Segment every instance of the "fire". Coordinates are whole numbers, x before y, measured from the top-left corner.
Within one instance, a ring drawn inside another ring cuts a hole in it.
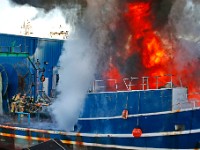
[[[105,73],[107,74],[104,74],[104,78],[109,79],[114,79],[118,80],[118,81],[122,79],[121,75],[117,67],[113,65],[114,66],[109,67],[111,68]]]
[[[128,36],[127,37],[127,42],[125,45],[125,52],[121,53],[121,58],[125,61],[129,58],[136,53],[140,53],[141,59],[140,57],[143,66],[149,72],[148,75],[156,74],[160,76],[164,74],[164,71],[156,71],[157,66],[165,65],[169,58],[167,56],[165,51],[162,47],[162,43],[158,36],[153,29],[152,22],[152,21],[154,17],[151,12],[151,3],[149,2],[134,2],[132,3],[128,3],[127,6],[127,12],[125,12],[124,17],[127,23],[130,30],[130,32]],[[115,68],[115,70],[111,69],[108,70],[107,75],[110,74],[110,75],[117,74],[113,77],[117,77],[118,79],[123,75],[119,75],[121,71],[116,71],[117,66],[113,68]],[[114,65],[115,64],[112,64],[112,69]]]
[[[154,30],[152,25],[153,15],[152,15],[150,7],[151,7],[151,3],[149,2],[137,2],[133,3],[129,3],[128,6],[128,11],[125,15],[127,21],[131,29],[133,37],[135,37],[131,40],[138,41],[137,43],[139,43],[137,46],[139,50],[142,54],[141,56],[142,62],[145,68],[151,68],[156,66],[157,65],[164,65],[168,60],[168,58],[165,51],[162,47],[162,43],[160,39],[156,34]],[[133,41],[132,43],[129,44],[133,44]]]
[[[167,63],[165,62],[169,59],[166,57],[164,56],[166,56],[165,51],[162,47],[161,42],[157,36],[155,34],[151,33],[150,34],[149,36],[147,35],[144,40],[143,43],[144,48],[142,54],[143,58],[142,56],[143,63],[146,68],[150,68],[155,66],[157,65],[161,65],[161,64],[163,65]]]
[[[118,68],[115,66],[114,65],[112,62],[112,58],[110,58],[109,68],[105,74],[103,75],[106,80],[107,78],[107,84],[106,82],[107,86],[107,90],[116,90],[116,84],[122,80],[122,77]],[[115,80],[112,80],[113,79]]]
[[[152,28],[152,25],[149,19],[151,19],[150,13],[150,3],[148,2],[137,2],[133,3],[129,3],[127,7],[128,7],[127,13],[125,13],[125,17],[127,20],[130,26],[129,26],[131,31],[135,41],[136,40],[137,40],[144,37],[146,31],[147,31]]]
[[[167,56],[166,52],[162,47],[162,43],[158,36],[154,30],[152,25],[152,21],[154,17],[151,12],[151,3],[149,2],[135,2],[131,3],[127,3],[127,12],[125,12],[124,17],[126,21],[130,31],[129,35],[127,37],[127,41],[124,47],[125,52],[121,52],[120,57],[125,61],[129,58],[136,53],[140,53],[141,61],[143,66],[146,70],[147,71],[143,72],[139,74],[144,74],[149,76],[154,75],[160,76],[166,73],[166,71],[159,68],[163,65],[166,65],[166,63],[169,59]],[[108,71],[104,74],[104,78],[109,76],[118,80],[118,81],[123,79],[121,78],[126,75],[121,75],[121,74],[117,67],[111,62],[110,63]]]
[[[178,64],[174,61],[174,57],[176,57],[176,52],[175,54],[176,49],[171,51],[165,47],[161,37],[160,36],[158,31],[154,27],[153,23],[155,20],[154,12],[152,10],[152,0],[146,1],[142,0],[140,1],[128,2],[126,5],[126,10],[123,15],[123,18],[127,26],[129,33],[124,37],[126,40],[123,50],[117,53],[117,57],[121,59],[122,62],[127,62],[125,61],[132,59],[134,55],[138,57],[138,62],[134,61],[134,65],[138,65],[135,63],[140,63],[140,69],[138,69],[136,74],[149,77],[157,76],[157,78],[151,79],[149,78],[149,84],[156,82],[159,77],[160,82],[159,87],[165,86],[166,82],[170,82],[171,78],[167,74],[177,75],[181,75],[186,84],[183,84],[183,86],[187,86],[189,90],[189,93],[196,91],[197,88],[195,84],[195,80],[191,77],[187,75],[196,72],[193,68],[193,66],[188,70],[177,68]],[[111,60],[107,71],[103,76],[107,78],[109,77],[117,79],[118,82],[122,80],[122,78],[127,77],[126,72],[120,72],[121,68]],[[190,96],[188,97],[199,99],[197,96]],[[178,85],[178,81],[174,81],[173,83]],[[160,76],[167,76],[161,79]],[[151,88],[155,88],[155,83]],[[191,65],[196,64],[195,62]]]

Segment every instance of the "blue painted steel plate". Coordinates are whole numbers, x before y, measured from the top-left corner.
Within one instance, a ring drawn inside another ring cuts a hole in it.
[[[17,73],[13,66],[10,64],[2,64],[2,65],[4,68],[7,74],[8,79],[9,79],[7,83],[8,83],[7,89],[8,97],[10,98],[14,95],[16,94],[18,87],[18,78]]]
[[[0,65],[0,70],[2,77],[2,84],[3,86],[2,91],[2,95],[5,95],[8,87],[8,78],[7,73],[4,67],[5,66]]]

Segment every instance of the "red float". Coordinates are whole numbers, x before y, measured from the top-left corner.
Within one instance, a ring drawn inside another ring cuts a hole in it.
[[[142,137],[141,136],[142,134],[142,130],[139,128],[134,128],[132,132],[132,135],[136,138]]]

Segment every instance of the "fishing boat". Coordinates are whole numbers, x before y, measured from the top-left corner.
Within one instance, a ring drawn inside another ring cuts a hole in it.
[[[52,139],[59,140],[68,145],[80,149],[86,146],[89,149],[153,149],[157,150],[166,149],[196,149],[200,148],[200,109],[198,101],[188,101],[188,90],[176,81],[174,76],[170,75],[151,77],[132,77],[123,79],[123,84],[119,85],[115,79],[99,80],[94,81],[91,88],[87,93],[83,108],[79,116],[77,123],[71,131],[67,132],[57,128],[46,110],[49,105],[44,105],[44,101],[50,105],[51,101],[56,96],[56,86],[59,79],[58,68],[57,64],[62,48],[64,40],[60,40],[40,38],[16,35],[0,34],[0,61],[2,96],[3,113],[1,114],[0,125],[0,144],[1,148],[16,149],[26,148]],[[17,92],[27,93],[36,99],[39,94],[43,100],[40,111],[35,107],[36,111],[16,112],[11,114],[9,108],[9,101]],[[120,86],[124,87],[122,90]]]

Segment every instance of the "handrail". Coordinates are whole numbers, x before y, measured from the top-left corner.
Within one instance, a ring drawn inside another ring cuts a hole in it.
[[[167,74],[166,75],[160,76],[148,77],[150,76],[137,77],[123,78],[122,81],[124,86],[128,91],[133,90],[147,90],[153,87],[153,89],[164,88],[173,88],[173,75]],[[107,88],[108,90],[108,85],[112,85],[112,89],[117,91],[121,89],[118,89],[118,84],[121,84],[115,79],[108,79],[104,80],[100,79],[102,80],[95,80],[93,83],[92,90],[93,92],[102,91],[106,91]],[[169,80],[168,78],[163,81],[160,79],[163,77],[169,77]],[[110,83],[111,81],[112,83],[112,84]]]
[[[111,87],[116,90],[118,89],[118,88],[116,79],[108,79],[104,80],[95,80],[93,83],[93,88],[92,86],[93,92],[101,91],[105,91],[105,89],[109,86],[107,84],[110,82],[114,82],[114,87]]]
[[[0,46],[0,52],[13,53],[25,53],[23,52],[28,53],[27,48],[29,47],[27,46],[26,45],[24,51],[22,51],[22,45],[17,45],[19,46]]]

